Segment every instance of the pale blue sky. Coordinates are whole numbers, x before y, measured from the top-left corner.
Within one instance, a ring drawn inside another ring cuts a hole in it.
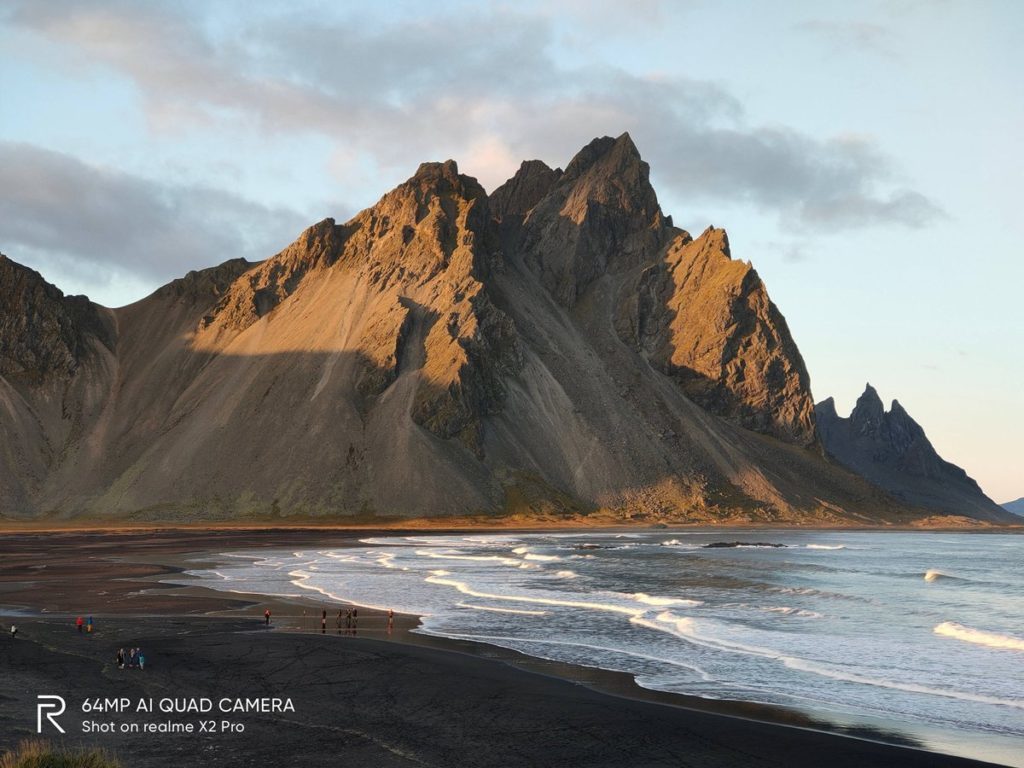
[[[735,258],[753,261],[788,320],[810,371],[816,400],[835,395],[840,412],[847,412],[867,381],[906,406],[946,458],[965,467],[998,502],[1023,495],[1024,325],[1018,293],[1024,282],[1024,154],[1018,146],[1024,131],[1024,3],[1008,2],[643,2],[433,3],[232,3],[44,2],[0,2],[0,251],[39,270],[63,289],[111,305],[129,303],[183,272],[239,256],[264,259],[289,242],[304,226],[328,215],[344,220],[412,173],[419,161],[452,158],[491,189],[532,156],[561,166],[592,137],[630,131],[647,161],[664,210],[680,225],[698,232],[709,224],[728,228]]]

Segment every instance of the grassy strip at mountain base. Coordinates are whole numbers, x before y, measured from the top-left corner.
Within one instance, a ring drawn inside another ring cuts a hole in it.
[[[121,764],[105,751],[96,749],[71,749],[51,747],[47,742],[40,740],[26,740],[21,742],[15,750],[6,752],[0,756],[0,768],[121,768]]]

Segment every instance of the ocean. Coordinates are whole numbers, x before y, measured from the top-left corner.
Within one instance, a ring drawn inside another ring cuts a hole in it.
[[[894,731],[938,750],[1024,767],[1024,536],[1006,534],[784,531],[644,531],[615,533],[595,532],[428,535],[365,538],[358,547],[224,553],[215,568],[188,571],[203,586],[236,592],[305,597],[421,615],[421,633],[492,644],[540,658],[630,673],[642,687],[712,699],[740,700],[807,712],[865,731]]]

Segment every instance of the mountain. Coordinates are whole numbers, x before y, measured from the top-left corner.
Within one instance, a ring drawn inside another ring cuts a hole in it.
[[[868,383],[848,418],[838,417],[832,397],[824,400],[815,407],[819,435],[826,452],[843,465],[907,503],[951,514],[986,520],[1008,522],[1007,513],[985,495],[977,484],[964,470],[940,457],[919,425],[895,399],[887,413],[876,390]]]
[[[1001,506],[1005,509],[1016,515],[1024,516],[1024,497],[1023,497],[1016,500],[1005,503]]]
[[[256,264],[237,259],[184,276],[132,305],[111,310],[62,293],[34,272],[0,256],[0,514],[9,518],[202,519],[340,516],[350,519],[482,514],[542,519],[834,522],[905,522],[933,510],[912,508],[825,457],[819,441],[807,370],[784,319],[751,264],[733,259],[725,231],[711,227],[694,239],[662,213],[645,164],[629,136],[595,139],[560,170],[532,160],[490,195],[452,162],[422,164],[412,177],[346,223],[319,221],[279,254]]]

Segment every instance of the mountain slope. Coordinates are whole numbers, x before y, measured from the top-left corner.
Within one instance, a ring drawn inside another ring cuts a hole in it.
[[[825,450],[839,462],[907,503],[941,511],[986,520],[1008,522],[1010,516],[983,493],[978,485],[963,469],[944,460],[939,456],[921,428],[895,399],[887,413],[876,390],[869,383],[848,418],[838,417],[832,397],[815,406],[819,432]]]
[[[1024,496],[1014,501],[1008,502],[1003,504],[1002,507],[1012,513],[1020,516],[1024,516]]]
[[[344,225],[328,219],[311,227],[284,251],[256,265],[237,259],[178,279],[133,305],[111,310],[63,295],[32,272],[0,259],[0,326],[22,341],[0,348],[0,513],[7,517],[92,516],[176,520],[278,515],[408,517],[513,512],[549,519],[604,509],[604,520],[906,521],[922,514],[825,458],[818,440],[807,371],[783,318],[751,265],[733,260],[724,231],[710,229],[694,240],[662,214],[645,164],[628,135],[591,141],[562,171],[531,160],[490,196],[452,162],[423,164],[414,176]]]

